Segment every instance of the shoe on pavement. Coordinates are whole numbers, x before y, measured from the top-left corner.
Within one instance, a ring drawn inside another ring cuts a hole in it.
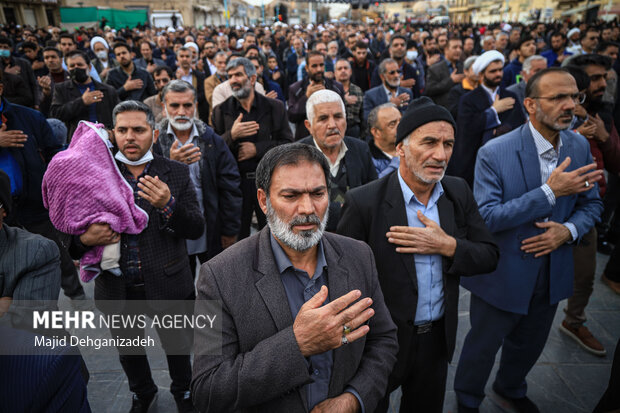
[[[178,413],[197,413],[192,402],[191,395],[190,391],[187,391],[182,394],[178,396],[175,396],[175,402],[177,406]]]
[[[131,409],[128,413],[148,413],[149,409],[154,406],[157,398],[157,392],[149,397],[139,398],[137,394],[133,394],[132,399],[132,405]]]
[[[582,325],[577,328],[569,326],[564,320],[559,327],[559,330],[575,341],[584,349],[592,354],[602,357],[606,356],[607,353],[603,346],[592,334],[586,326]]]
[[[613,281],[606,277],[605,273],[603,273],[601,277],[601,280],[613,291],[617,294],[620,294],[620,282],[617,282]]]
[[[531,401],[527,396],[520,398],[512,398],[507,396],[499,392],[495,382],[493,385],[493,391],[504,399],[510,402],[512,406],[517,412],[522,413],[540,413],[540,411],[534,402]]]
[[[457,411],[459,413],[479,413],[479,408],[472,408],[464,405],[459,402],[458,404]]]

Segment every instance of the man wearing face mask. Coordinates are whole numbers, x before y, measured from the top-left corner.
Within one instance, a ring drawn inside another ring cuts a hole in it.
[[[0,70],[7,74],[20,77],[26,84],[31,92],[32,99],[27,102],[21,102],[19,103],[32,108],[38,109],[40,99],[38,85],[35,79],[34,73],[30,64],[27,60],[13,56],[12,49],[12,42],[6,37],[0,37]]]
[[[71,52],[65,57],[69,70],[71,81],[55,84],[50,112],[50,116],[61,120],[67,124],[69,142],[78,124],[82,120],[101,123],[110,129],[112,125],[112,110],[119,101],[116,90],[112,87],[92,79],[88,74],[91,67],[90,59],[84,52],[76,50]]]
[[[191,300],[195,299],[193,279],[187,259],[185,239],[199,239],[204,227],[204,220],[200,211],[187,166],[152,153],[152,149],[159,136],[152,112],[145,104],[135,101],[126,101],[118,104],[113,110],[114,132],[111,140],[117,150],[115,158],[121,174],[131,187],[138,206],[149,214],[148,226],[139,234],[116,233],[106,224],[92,223],[84,234],[71,238],[71,251],[73,258],[80,258],[92,247],[112,244],[121,241],[120,260],[121,277],[104,270],[95,280],[95,300]],[[178,412],[194,412],[190,394],[191,364],[189,353],[190,339],[176,332],[173,337],[164,329],[157,329],[165,349],[175,348],[175,353],[166,356],[172,382],[170,390],[174,397]],[[120,351],[120,362],[127,377],[130,390],[133,394],[131,412],[147,412],[156,400],[158,389],[151,376],[151,372],[144,348],[134,348],[130,356]],[[111,329],[112,337],[144,337],[144,330],[140,328],[130,328],[122,331]],[[160,310],[151,307],[151,311],[161,316]]]
[[[109,45],[102,37],[96,36],[91,39],[90,44],[91,49],[96,56],[96,58],[93,62],[93,65],[98,72],[103,82],[106,82],[108,74],[114,68],[119,66],[118,62],[113,58],[109,57]]]

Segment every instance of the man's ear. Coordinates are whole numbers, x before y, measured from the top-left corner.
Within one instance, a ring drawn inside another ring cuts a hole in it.
[[[311,124],[309,120],[305,119],[304,122],[304,124],[307,130],[310,131],[311,129]]]
[[[259,188],[257,191],[257,199],[260,207],[264,214],[267,214],[267,196],[266,192],[262,189]]]
[[[155,129],[153,135],[153,143],[157,143],[160,131],[157,129]]]
[[[534,115],[536,112],[537,107],[536,109],[537,104],[535,99],[526,97],[524,100],[523,104],[526,110],[530,117]]]
[[[405,156],[404,149],[403,140],[396,145],[396,152],[400,158]]]

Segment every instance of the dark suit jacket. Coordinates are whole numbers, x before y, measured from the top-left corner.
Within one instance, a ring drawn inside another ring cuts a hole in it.
[[[0,59],[0,70],[5,70],[6,66],[19,66],[21,70],[19,76],[27,85],[31,92],[30,93],[33,99],[30,105],[25,105],[32,108],[36,105],[39,105],[39,93],[40,89],[33,72],[31,63],[28,60],[13,56],[9,56],[9,65],[5,65],[4,59]]]
[[[303,121],[307,118],[306,109],[306,104],[308,99],[306,96],[306,91],[309,84],[309,80],[307,77],[302,80],[294,83],[289,86],[288,111],[288,120],[296,125],[295,138],[296,141],[301,139],[309,135],[309,132],[305,126]],[[342,98],[344,95],[343,85],[338,82],[325,78],[325,88],[337,92]]]
[[[199,300],[220,300],[222,307],[222,340],[221,355],[205,355],[203,350],[208,344],[208,330],[195,329],[195,352],[192,386],[193,402],[200,412],[272,412],[301,413],[307,411],[305,390],[302,386],[313,381],[307,362],[301,353],[293,332],[293,320],[286,293],[270,245],[271,234],[267,226],[261,232],[239,242],[202,266],[197,286]],[[340,395],[347,386],[352,386],[361,396],[366,412],[372,412],[386,391],[388,375],[394,363],[397,350],[395,328],[389,317],[379,285],[372,253],[364,243],[326,232],[322,239],[328,270],[328,287],[331,301],[355,289],[361,290],[363,297],[372,297],[375,314],[369,321],[370,331],[367,336],[332,351],[334,359],[328,398]]]
[[[30,108],[34,108],[34,94],[36,90],[31,89],[25,80],[20,76],[7,73],[3,73],[3,81],[4,89],[2,95],[5,99],[14,104],[21,105]]]
[[[145,70],[138,68],[134,63],[134,70],[131,76],[132,79],[138,79],[142,80],[143,84],[142,88],[129,91],[125,90],[124,85],[129,77],[120,66],[113,69],[108,73],[107,84],[115,88],[119,96],[120,100],[136,100],[141,101],[158,93],[154,85],[152,76]]]
[[[292,134],[286,118],[286,111],[282,102],[278,100],[268,98],[258,93],[254,93],[255,98],[252,110],[256,110],[260,128],[253,142],[256,146],[257,154],[253,159],[241,162],[239,166],[241,172],[254,171],[259,162],[268,150],[278,145],[293,142]],[[220,135],[229,146],[235,158],[238,158],[239,141],[247,140],[246,137],[233,142],[230,132],[234,122],[241,112],[238,108],[239,102],[232,96],[213,109],[213,124],[215,132]]]
[[[366,120],[371,111],[376,107],[388,102],[389,100],[384,88],[383,84],[380,85],[369,90],[364,94],[363,104],[364,120]],[[399,86],[397,90],[397,95],[407,93],[410,97],[409,103],[413,98],[413,94],[410,89],[404,88]],[[408,105],[404,105],[397,108],[403,113],[404,113]]]
[[[522,111],[515,102],[513,109],[500,113],[498,117],[501,124],[488,129],[488,125],[496,120],[494,115],[489,118],[489,113],[484,111],[490,108],[492,104],[489,96],[482,86],[478,86],[477,88],[461,97],[458,110],[456,137],[454,151],[447,169],[448,174],[463,177],[472,187],[473,183],[476,155],[479,148],[492,138],[502,135],[522,125],[526,120]],[[498,94],[500,99],[511,97],[517,100],[517,96],[513,93],[501,88]]]
[[[50,112],[50,117],[56,118],[62,120],[67,125],[69,142],[80,121],[89,119],[89,107],[85,105],[82,99],[82,94],[76,84],[73,81],[69,80],[58,84],[55,84]],[[115,106],[119,103],[119,99],[116,90],[110,86],[93,80],[95,89],[103,92],[103,99],[99,102],[93,104],[96,105],[97,121],[103,124],[110,130],[113,126],[112,112]]]
[[[60,261],[58,248],[54,242],[39,235],[33,234],[21,229],[8,226],[4,223],[0,228],[0,266],[0,297],[11,297],[15,300],[57,300],[60,289]]]
[[[430,66],[427,70],[424,94],[432,99],[437,104],[448,108],[450,103],[449,96],[450,89],[455,85],[450,76],[450,72],[446,60],[442,60]],[[460,61],[457,65],[457,70],[459,67],[462,71],[462,64]]]
[[[393,172],[385,177],[347,193],[337,233],[365,241],[371,248],[375,256],[381,286],[385,296],[386,304],[398,329],[399,346],[402,350],[395,368],[404,368],[406,361],[400,357],[410,353],[409,347],[415,333],[414,324],[418,295],[416,270],[413,255],[396,253],[396,246],[388,242],[386,234],[391,226],[404,226],[408,224],[404,200],[397,173]],[[457,240],[456,252],[452,259],[442,258],[445,311],[446,348],[450,359],[454,351],[458,321],[459,277],[479,274],[495,269],[499,256],[499,250],[479,213],[472,193],[463,179],[447,176],[441,181],[445,192],[438,202],[440,224],[443,230]]]
[[[241,194],[239,170],[230,150],[221,137],[202,121],[196,120],[196,126],[200,137],[193,143],[199,147],[203,157],[199,162],[201,174],[201,182],[203,197],[204,214],[207,226],[207,255],[209,259],[222,251],[221,235],[235,236],[240,232],[242,198]],[[165,156],[169,159],[170,149],[175,138],[167,135],[168,120],[164,119],[159,126],[160,134],[156,148],[160,148]]]
[[[344,141],[348,149],[343,159],[346,166],[347,188],[355,188],[364,185],[378,178],[377,173],[373,163],[368,145],[363,141],[359,139],[345,136]],[[340,218],[342,204],[338,202],[330,202],[329,211],[329,220],[327,226],[328,230],[333,231],[336,229]],[[308,136],[298,142],[311,146],[315,146],[312,136]]]
[[[186,165],[155,155],[147,173],[151,176],[157,176],[167,184],[176,201],[173,214],[165,225],[163,221],[160,212],[143,198],[138,198],[137,205],[146,211],[149,216],[149,224],[138,236],[141,262],[147,300],[183,300],[192,294],[194,290],[193,275],[187,258],[186,239],[198,239],[204,230],[204,222],[189,175],[189,169]],[[95,281],[95,300],[123,300],[126,296],[126,277],[119,277],[104,271]],[[79,258],[89,249],[79,242],[79,237],[73,236],[69,253],[75,258]],[[125,234],[122,234],[121,242],[125,242]]]

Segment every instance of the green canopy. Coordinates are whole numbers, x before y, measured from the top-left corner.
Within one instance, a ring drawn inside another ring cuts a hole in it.
[[[60,7],[61,21],[65,26],[70,26],[73,22],[77,26],[89,23],[91,24],[100,22],[102,17],[107,18],[107,25],[115,29],[119,29],[128,26],[132,28],[139,24],[143,24],[148,21],[148,9],[135,10],[105,9],[100,9],[96,7],[86,7],[82,8],[66,7]]]

